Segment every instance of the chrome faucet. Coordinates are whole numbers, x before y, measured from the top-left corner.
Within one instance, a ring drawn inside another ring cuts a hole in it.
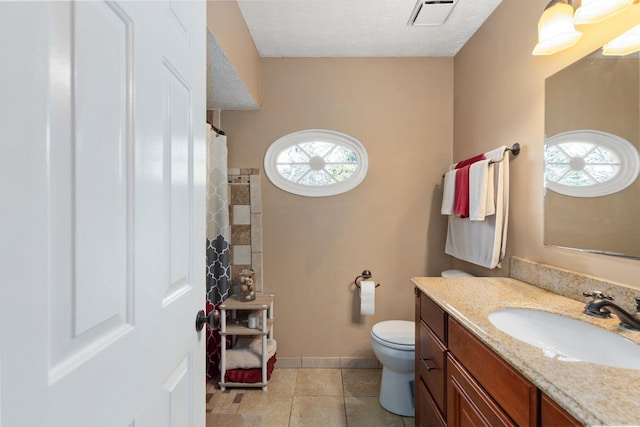
[[[633,315],[611,301],[615,299],[612,295],[606,295],[599,291],[587,292],[583,292],[583,296],[592,298],[592,300],[586,304],[584,311],[585,314],[593,317],[606,318],[610,318],[612,313],[616,315],[620,321],[620,326],[632,330],[640,331],[640,297],[635,298],[637,314]]]

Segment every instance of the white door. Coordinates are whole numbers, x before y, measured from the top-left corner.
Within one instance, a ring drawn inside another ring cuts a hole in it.
[[[201,2],[0,2],[0,339],[0,427],[126,427],[205,426],[205,335],[195,331],[195,313],[205,305],[205,282],[205,4]]]

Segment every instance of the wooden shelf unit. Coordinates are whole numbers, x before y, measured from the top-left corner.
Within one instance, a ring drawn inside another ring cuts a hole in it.
[[[226,300],[219,306],[220,312],[221,358],[220,366],[221,376],[219,384],[222,391],[229,387],[259,387],[266,391],[267,387],[267,363],[268,359],[267,350],[267,338],[273,339],[273,302],[274,296],[270,294],[257,294],[255,300],[246,302],[238,301],[235,296],[231,297]],[[261,359],[262,381],[254,383],[225,382],[226,364],[226,352],[232,349],[227,349],[226,336],[236,337],[241,336],[256,336],[261,338]],[[244,313],[259,312],[258,328],[248,328]],[[231,312],[231,319],[227,323],[227,311]],[[242,313],[241,318],[237,317]]]

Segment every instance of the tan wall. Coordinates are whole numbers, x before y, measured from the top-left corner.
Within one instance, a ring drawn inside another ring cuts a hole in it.
[[[437,275],[452,263],[443,252],[446,224],[439,212],[443,166],[450,164],[453,135],[453,58],[444,58],[362,59],[264,59],[264,102],[261,111],[228,111],[222,113],[222,125],[228,136],[230,167],[262,167],[265,151],[272,142],[283,135],[303,129],[322,128],[344,132],[360,140],[369,152],[369,172],[363,183],[352,191],[332,197],[310,198],[290,194],[275,188],[263,174],[263,242],[265,290],[275,293],[276,335],[279,355],[285,357],[372,357],[368,334],[374,322],[390,319],[413,319],[414,303],[413,289],[409,281],[412,276]],[[352,281],[364,269],[370,269],[381,286],[376,291],[376,315],[361,320]]]
[[[599,47],[607,41],[640,21],[640,4],[632,6],[631,10],[602,24],[581,27],[585,34],[579,44],[570,50],[549,57],[533,57],[531,51],[537,40],[537,21],[548,0],[523,1],[504,0],[494,13],[455,58],[454,133],[454,158],[465,158],[497,145],[521,142],[524,151],[511,164],[511,212],[509,226],[507,255],[515,255],[629,284],[640,289],[640,262],[631,260],[568,251],[543,245],[543,167],[545,78]],[[508,275],[508,265],[500,271],[490,271],[457,261],[453,265],[481,274]]]
[[[221,1],[207,0],[207,27],[214,37],[245,86],[256,104],[260,106],[262,99],[262,62],[245,22],[239,7],[236,1]]]

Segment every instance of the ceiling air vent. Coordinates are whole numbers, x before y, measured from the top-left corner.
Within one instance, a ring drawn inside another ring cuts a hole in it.
[[[446,20],[455,6],[458,0],[419,0],[417,3],[409,20],[408,25],[417,26],[442,25]]]

